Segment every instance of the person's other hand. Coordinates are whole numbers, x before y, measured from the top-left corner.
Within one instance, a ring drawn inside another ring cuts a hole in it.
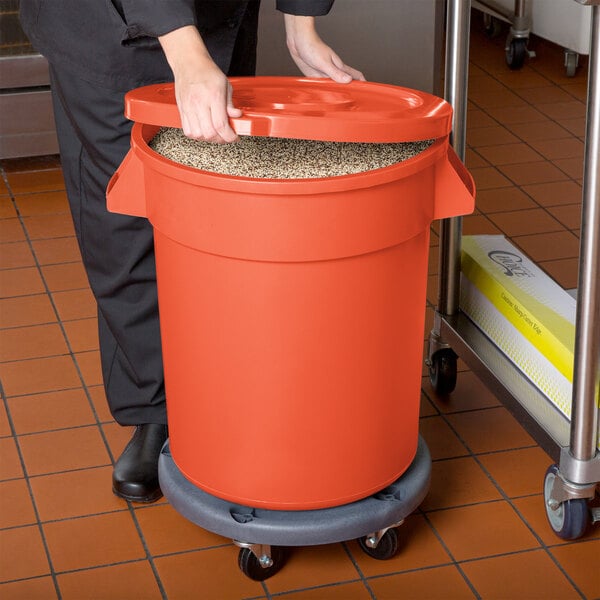
[[[327,77],[339,83],[348,83],[353,80],[365,80],[364,75],[359,71],[345,64],[338,55],[320,37],[316,31],[314,17],[299,16],[284,14],[287,44],[291,56],[297,66],[304,75],[310,77]]]
[[[230,125],[229,118],[240,117],[243,113],[232,105],[232,88],[227,78],[211,58],[196,28],[189,25],[173,31],[159,38],[161,44],[174,75],[176,99],[180,114],[184,134],[190,138],[218,143],[227,143],[237,141],[239,137]]]

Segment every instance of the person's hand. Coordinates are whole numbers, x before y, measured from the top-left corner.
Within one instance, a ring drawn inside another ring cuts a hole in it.
[[[188,25],[158,38],[174,75],[176,99],[180,114],[184,134],[190,138],[218,143],[227,143],[237,141],[238,137],[229,122],[229,118],[241,117],[242,112],[232,105],[232,88],[227,78],[211,58],[196,28]]]
[[[297,66],[304,75],[310,77],[327,77],[339,83],[348,83],[353,80],[365,80],[364,75],[359,71],[345,64],[341,59],[320,37],[316,31],[314,17],[299,16],[284,14],[287,44],[291,56]]]

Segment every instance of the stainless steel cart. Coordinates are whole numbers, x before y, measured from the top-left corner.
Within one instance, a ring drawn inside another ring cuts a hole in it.
[[[459,300],[462,218],[447,219],[441,222],[439,295],[427,358],[432,386],[439,394],[449,394],[456,385],[458,355],[481,378],[557,463],[547,470],[543,484],[544,497],[549,524],[557,535],[564,539],[580,538],[591,523],[600,521],[600,508],[590,508],[589,501],[594,498],[600,478],[600,454],[597,450],[599,409],[596,402],[600,376],[600,0],[575,0],[581,4],[592,5],[592,33],[589,65],[588,108],[584,168],[582,219],[576,323],[571,421],[567,420],[551,403],[477,327],[460,311]],[[471,0],[447,0],[447,26],[445,96],[454,108],[453,136],[451,141],[460,158],[465,158],[468,62]]]

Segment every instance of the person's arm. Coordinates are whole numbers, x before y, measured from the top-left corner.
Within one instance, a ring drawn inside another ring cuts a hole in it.
[[[230,126],[228,117],[238,117],[241,113],[231,104],[231,90],[228,80],[210,56],[197,28],[195,0],[120,0],[119,5],[125,28],[123,44],[133,46],[147,44],[149,39],[158,39],[173,73],[177,103],[181,117],[183,131],[188,137],[218,142],[236,141],[237,136]]]
[[[284,14],[286,33],[286,38],[288,49],[293,60],[303,74],[310,77],[328,77],[339,83],[348,83],[354,79],[359,80],[366,80],[361,72],[345,64],[337,54],[321,39],[316,30],[314,17],[290,14]]]
[[[233,106],[231,85],[225,75],[212,59],[196,27],[186,26],[170,32],[158,38],[174,75],[176,98],[181,117],[183,132],[187,137],[220,143],[234,142],[239,138],[230,125],[229,118],[240,117],[242,112]]]
[[[184,134],[191,138],[220,143],[235,142],[238,138],[228,120],[242,115],[241,111],[233,106],[231,85],[225,75],[211,58],[197,28],[192,25],[187,25],[157,36],[174,75],[177,104],[180,112]],[[278,9],[292,11],[284,16],[288,49],[295,63],[304,75],[315,77],[328,77],[339,83],[347,83],[353,79],[365,80],[361,72],[346,65],[332,49],[322,41],[316,31],[314,15],[292,14],[309,10],[314,14],[326,14],[332,4],[331,0],[278,0]]]

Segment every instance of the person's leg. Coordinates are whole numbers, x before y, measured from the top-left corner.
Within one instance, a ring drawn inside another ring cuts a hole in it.
[[[115,467],[113,484],[117,494],[131,500],[150,501],[160,497],[156,464],[160,448],[166,437],[166,411],[159,326],[152,228],[146,219],[111,214],[106,209],[105,191],[110,178],[128,151],[131,124],[123,115],[123,92],[109,90],[73,77],[55,68],[51,68],[52,90],[63,172],[78,240],[89,281],[98,305],[98,320],[102,371],[108,404],[116,421],[123,425],[137,425],[134,437]]]

